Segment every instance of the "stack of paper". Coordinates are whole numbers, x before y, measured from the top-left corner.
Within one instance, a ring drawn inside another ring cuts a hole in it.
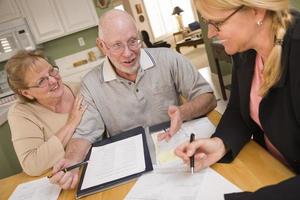
[[[210,168],[205,169],[200,172],[194,173],[193,175],[184,168],[177,166],[179,167],[169,168],[171,167],[165,169],[160,167],[152,172],[144,175],[138,179],[131,191],[127,195],[125,199],[128,200],[196,200],[224,200],[224,193],[238,192],[242,191],[219,174]]]
[[[55,200],[57,199],[59,195],[61,190],[59,186],[57,185],[51,184],[48,179],[49,178],[42,178],[37,180],[25,183],[18,185],[18,186],[13,193],[9,198],[9,200],[42,200],[40,199],[47,200]]]

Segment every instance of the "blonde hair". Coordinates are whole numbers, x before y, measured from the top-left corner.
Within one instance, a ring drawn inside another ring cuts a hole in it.
[[[281,62],[282,46],[283,39],[289,25],[292,20],[292,17],[288,9],[289,5],[288,0],[194,0],[196,5],[200,12],[208,15],[206,16],[211,16],[206,10],[208,7],[220,10],[226,10],[235,9],[243,5],[249,8],[259,8],[266,9],[268,16],[270,16],[272,20],[272,31],[275,37],[274,40],[274,45],[264,65],[263,76],[263,82],[258,93],[262,96],[266,96],[271,88],[279,81],[281,76],[283,67]]]
[[[36,101],[26,97],[21,94],[20,90],[23,89],[27,88],[28,86],[25,80],[25,76],[26,72],[35,68],[35,62],[41,59],[47,60],[43,55],[41,51],[31,51],[21,50],[15,55],[9,59],[5,65],[5,69],[7,73],[7,77],[8,83],[11,89],[18,95],[19,99],[23,101],[29,102]]]

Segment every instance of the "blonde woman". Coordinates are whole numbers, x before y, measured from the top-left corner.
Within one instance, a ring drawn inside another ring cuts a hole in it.
[[[18,95],[19,99],[10,109],[8,115],[8,120],[11,131],[13,144],[20,163],[25,173],[32,176],[36,176],[40,175],[50,168],[59,160],[64,157],[65,152],[64,148],[72,136],[81,119],[86,107],[81,105],[83,98],[79,96],[76,96],[79,90],[79,84],[73,85],[69,85],[63,84],[59,72],[58,67],[51,65],[42,55],[37,52],[31,51],[20,51],[8,61],[5,67],[8,75],[8,82],[13,91]]]
[[[290,11],[288,7],[289,1],[283,0],[195,0],[196,5],[208,27],[208,37],[218,39],[224,45],[225,51],[233,56],[234,65],[232,77],[232,86],[231,95],[228,106],[214,134],[211,139],[198,140],[190,144],[184,143],[176,149],[176,154],[188,163],[191,155],[196,153],[195,165],[197,170],[207,167],[217,162],[231,162],[243,147],[253,136],[256,141],[263,146],[276,158],[298,174],[300,173],[300,58],[300,14],[295,11]],[[263,188],[255,192],[232,194],[225,195],[225,199],[249,199],[253,200],[278,199],[300,199],[300,175],[273,186]]]

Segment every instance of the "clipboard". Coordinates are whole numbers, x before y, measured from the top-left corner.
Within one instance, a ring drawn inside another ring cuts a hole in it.
[[[88,166],[89,165],[85,165],[82,172],[76,194],[76,199],[98,192],[106,190],[117,186],[125,183],[140,176],[144,173],[153,170],[152,162],[151,159],[148,147],[144,128],[142,127],[138,127],[121,133],[104,140],[94,143],[89,151],[87,155],[86,160],[89,160],[93,148],[96,147],[102,146],[130,138],[141,134],[143,146],[144,154],[145,170],[141,172],[137,173],[131,174],[128,176],[120,178],[119,179],[108,182],[90,187],[81,190],[87,168]]]

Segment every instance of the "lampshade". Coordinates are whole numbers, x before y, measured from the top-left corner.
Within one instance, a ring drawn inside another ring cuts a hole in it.
[[[172,14],[173,15],[178,14],[176,15],[180,15],[181,11],[182,13],[183,11],[180,7],[176,6],[177,7],[174,7]]]

